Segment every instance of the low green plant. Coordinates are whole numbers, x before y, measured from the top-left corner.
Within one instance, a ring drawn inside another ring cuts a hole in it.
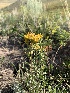
[[[25,56],[26,54],[29,59],[29,61],[25,60],[25,62],[23,62],[23,66],[21,65],[20,64],[19,74],[18,72],[19,80],[18,79],[19,83],[18,81],[19,87],[17,88],[22,90],[20,91],[25,91],[25,93],[40,93],[38,92],[45,93],[57,93],[57,92],[59,93],[64,92],[66,93],[68,90],[68,86],[66,82],[68,81],[69,83],[68,79],[64,78],[64,75],[67,75],[61,71],[60,70],[59,68],[54,68],[54,66],[51,62],[50,64],[48,60],[49,57],[46,56],[44,46],[46,46],[43,42],[44,38],[43,40],[43,37],[40,38],[42,38],[41,40],[37,42],[33,42],[33,40],[37,39],[35,37],[35,33],[30,32],[26,35],[24,35],[25,44],[28,46],[24,49],[25,51]],[[29,67],[29,69],[25,66],[28,65]],[[24,69],[26,69],[25,71],[24,73]],[[64,83],[65,83],[65,86],[64,87]],[[65,68],[64,71],[66,71]],[[37,34],[36,36],[38,36]],[[67,90],[66,88],[67,87]]]

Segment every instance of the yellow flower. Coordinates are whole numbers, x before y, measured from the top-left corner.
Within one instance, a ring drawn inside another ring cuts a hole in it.
[[[30,39],[30,40],[34,38],[35,33],[29,33],[29,31],[27,35],[24,35],[25,40],[26,39]]]
[[[40,42],[38,41],[44,36],[40,34],[37,35],[35,35],[34,41],[36,42]]]
[[[34,42],[38,42],[39,40],[39,39],[35,34]]]
[[[29,31],[27,35],[24,35],[25,42],[28,43],[30,40],[31,43],[35,43],[39,42],[39,40],[44,36],[40,34],[42,33],[35,35],[35,33],[30,33]]]

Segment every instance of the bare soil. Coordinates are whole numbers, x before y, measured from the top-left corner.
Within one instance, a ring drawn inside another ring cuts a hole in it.
[[[17,48],[19,47],[14,47],[14,45],[9,44],[8,41],[8,37],[0,37],[0,89],[1,89],[10,84],[13,83],[15,78],[13,74],[13,69],[11,65],[10,64],[20,60],[19,57],[20,55],[21,57],[21,53],[19,49]]]

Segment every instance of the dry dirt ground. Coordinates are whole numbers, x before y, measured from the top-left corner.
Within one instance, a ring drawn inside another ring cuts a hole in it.
[[[12,3],[0,3],[0,9],[6,7],[10,5]]]
[[[15,78],[13,77],[14,75],[13,74],[13,70],[11,66],[10,67],[10,63],[18,61],[16,62],[19,62],[20,58],[19,58],[21,55],[21,51],[17,48],[19,47],[14,47],[14,46],[8,43],[8,37],[0,37],[0,89],[4,87],[8,84],[9,84],[13,83]]]

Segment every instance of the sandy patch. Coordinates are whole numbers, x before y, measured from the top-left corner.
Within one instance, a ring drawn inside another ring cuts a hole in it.
[[[0,3],[0,9],[6,7],[10,5],[12,3]]]

